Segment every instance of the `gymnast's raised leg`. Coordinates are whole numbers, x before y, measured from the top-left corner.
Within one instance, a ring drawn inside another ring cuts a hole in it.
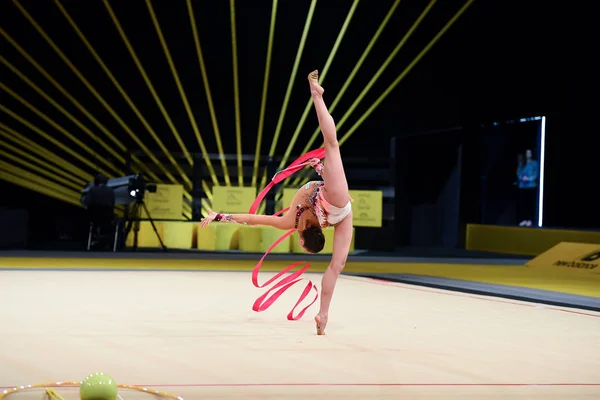
[[[338,141],[335,123],[327,108],[323,98],[324,89],[318,83],[318,71],[314,71],[309,74],[309,79],[311,94],[322,134],[324,142],[326,167],[322,175],[325,183],[325,197],[328,202],[337,207],[344,207],[349,199],[348,186],[346,178]]]
[[[308,77],[311,93],[324,141],[325,153],[325,167],[321,175],[325,183],[323,195],[327,201],[334,206],[342,208],[347,204],[350,199],[346,177],[337,138],[335,123],[327,108],[323,98],[324,89],[318,84],[318,71],[313,71]],[[323,276],[321,287],[321,298],[319,314],[315,316],[317,328],[317,334],[322,335],[327,324],[330,305],[337,279],[345,266],[352,238],[352,212],[335,227],[332,259]]]

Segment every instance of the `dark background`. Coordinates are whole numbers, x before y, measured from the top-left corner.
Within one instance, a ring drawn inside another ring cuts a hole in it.
[[[422,131],[460,126],[466,139],[463,150],[464,164],[468,169],[462,181],[461,222],[474,222],[480,220],[480,169],[483,164],[477,144],[484,133],[480,124],[493,121],[542,115],[547,116],[546,203],[545,226],[593,228],[600,226],[593,187],[598,175],[594,114],[589,112],[596,96],[592,90],[590,20],[594,17],[589,2],[499,1],[476,0],[343,146],[344,157],[362,156],[388,157],[390,138]],[[61,2],[170,151],[181,150],[121,39],[102,1],[65,0]],[[267,0],[235,3],[243,153],[253,155],[255,150],[272,2]],[[230,12],[229,1],[192,1],[225,153],[236,154]],[[110,3],[176,127],[192,153],[200,150],[144,0],[110,1]],[[159,148],[55,5],[51,0],[28,0],[19,2],[147,146],[159,154]],[[152,2],[208,151],[216,154],[217,149],[185,0]],[[137,149],[136,144],[38,33],[12,1],[0,1],[0,26],[132,151]],[[322,69],[353,1],[320,1],[317,5],[293,87],[276,152],[283,155],[308,99],[306,76],[313,69]],[[279,1],[261,153],[268,154],[279,117],[310,2],[306,1]],[[332,102],[393,2],[389,0],[361,1],[325,80],[326,101]],[[344,134],[464,3],[460,1],[438,1],[349,119],[339,134]],[[0,207],[29,209],[36,241],[56,234],[60,224],[74,224],[84,216],[81,210],[0,180]],[[427,2],[403,0],[333,114],[338,121],[425,7]],[[2,56],[95,132],[103,135],[10,44],[2,36]],[[81,139],[86,135],[2,64],[2,82]],[[68,144],[68,140],[6,92],[1,91],[2,104]],[[299,154],[317,125],[316,116],[310,113],[292,153]],[[44,145],[48,144],[4,112],[0,121]],[[436,159],[423,156],[418,172],[435,166]],[[107,156],[104,150],[88,140],[100,156]]]

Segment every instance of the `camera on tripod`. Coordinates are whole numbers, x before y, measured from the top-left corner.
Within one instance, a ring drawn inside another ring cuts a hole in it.
[[[105,185],[113,190],[114,193],[115,205],[123,205],[127,207],[124,220],[126,224],[124,231],[123,244],[133,227],[134,232],[133,251],[137,250],[138,244],[138,233],[140,228],[141,214],[141,210],[144,209],[146,215],[154,230],[163,250],[167,251],[166,247],[163,243],[157,230],[156,226],[144,201],[145,196],[147,192],[154,193],[157,191],[157,184],[148,184],[141,173],[127,176],[109,179],[107,180]],[[81,192],[81,202],[85,209],[88,205],[87,196],[90,190],[94,186],[94,182],[90,182]]]
[[[128,187],[127,187],[129,195],[133,200],[138,201],[143,201],[146,192],[153,193],[157,192],[157,188],[156,184],[147,184],[143,176],[138,174],[139,175],[134,175],[130,178]]]
[[[115,205],[128,205],[135,200],[136,201],[140,201],[144,199],[146,192],[155,193],[157,189],[156,184],[147,184],[142,174],[136,174],[127,176],[109,179],[107,180],[106,185],[114,191],[115,197]],[[90,182],[81,192],[81,201],[83,206],[87,207],[86,197],[90,190],[94,186],[94,182]]]

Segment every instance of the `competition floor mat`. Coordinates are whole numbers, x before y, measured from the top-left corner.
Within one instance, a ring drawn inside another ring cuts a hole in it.
[[[250,305],[267,290],[254,287],[240,264],[237,272],[191,270],[167,263],[142,262],[137,268],[125,268],[124,261],[88,265],[84,268],[55,260],[44,268],[24,259],[18,268],[0,270],[0,392],[43,382],[77,381],[94,372],[108,373],[119,384],[137,385],[171,393],[179,399],[296,399],[314,397],[354,399],[455,399],[474,398],[497,399],[591,399],[600,397],[600,313],[345,275],[338,280],[325,336],[316,336],[313,318],[319,306],[314,304],[300,320],[290,321],[285,317],[305,285],[295,285],[266,311],[254,312]],[[5,399],[43,399],[44,393],[24,390]],[[303,274],[303,278],[319,286],[321,273]],[[123,400],[147,398],[125,391],[118,393]],[[258,278],[262,284],[274,275],[263,270]],[[55,390],[66,400],[78,392]]]

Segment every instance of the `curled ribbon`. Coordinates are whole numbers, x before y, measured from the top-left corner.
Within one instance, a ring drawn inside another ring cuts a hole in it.
[[[296,231],[296,229],[291,229],[283,235],[270,246],[254,268],[252,272],[252,282],[255,287],[260,288],[264,288],[288,272],[300,265],[306,263],[303,267],[297,271],[289,274],[277,282],[254,302],[252,309],[257,312],[266,311],[284,292],[303,279],[299,277],[311,266],[308,262],[301,261],[291,264],[278,273],[262,285],[258,284],[258,276],[262,263],[270,252],[284,240]],[[249,213],[254,214],[267,193],[271,190],[273,186],[285,179],[309,164],[309,160],[313,158],[323,159],[325,155],[325,148],[319,148],[303,155],[290,164],[287,168],[276,173],[269,184],[263,189],[250,207]],[[310,280],[303,291],[296,303],[287,316],[287,320],[297,320],[301,319],[307,309],[315,303],[318,298],[318,291],[315,285]],[[294,312],[299,305],[309,294],[313,290],[316,292],[315,297],[312,302],[305,307],[294,317]],[[290,209],[286,207],[273,215],[279,215]],[[271,295],[270,295],[275,289],[279,289]]]

